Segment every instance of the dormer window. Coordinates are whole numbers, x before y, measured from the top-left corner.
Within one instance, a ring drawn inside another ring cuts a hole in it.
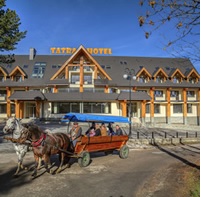
[[[177,70],[173,70],[173,75],[172,73],[171,78],[173,83],[180,83],[184,80],[182,79],[185,79],[185,77],[181,72],[179,69],[175,69]]]
[[[175,76],[174,78],[173,76],[173,83],[180,83],[180,79],[179,78]]]
[[[164,77],[160,76],[157,76],[156,79],[156,83],[163,83],[164,81]]]
[[[32,78],[43,78],[45,72],[46,64],[45,62],[36,62],[34,66],[32,74]]]
[[[0,82],[4,82],[5,80],[5,79],[4,75],[0,75]]]
[[[15,76],[14,79],[15,82],[21,82],[22,81],[22,77],[20,76]]]
[[[136,76],[137,76],[138,81],[141,83],[147,83],[151,78],[152,77],[147,70],[143,67],[142,67],[140,71],[138,72]]]
[[[189,83],[194,84],[196,83],[196,78],[192,77],[189,78]]]
[[[11,73],[9,75],[12,81],[19,82],[23,81],[26,77],[27,77],[25,72],[18,66],[16,67],[15,67]]]
[[[146,83],[147,81],[145,76],[140,76],[139,78],[139,82],[142,83]]]

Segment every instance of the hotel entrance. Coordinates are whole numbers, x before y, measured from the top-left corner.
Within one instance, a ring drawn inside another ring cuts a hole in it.
[[[28,118],[36,118],[36,108],[35,103],[26,103],[26,113],[25,117]]]
[[[133,102],[135,103],[131,103],[131,117],[138,117],[137,110],[137,102]],[[129,117],[129,107],[130,103],[128,103],[127,106],[127,117]]]

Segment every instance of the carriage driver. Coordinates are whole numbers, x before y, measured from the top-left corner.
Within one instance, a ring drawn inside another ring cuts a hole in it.
[[[68,135],[70,138],[72,142],[74,147],[75,147],[75,146],[78,140],[79,141],[81,138],[82,133],[82,129],[78,124],[78,122],[74,122],[73,125],[73,126]]]

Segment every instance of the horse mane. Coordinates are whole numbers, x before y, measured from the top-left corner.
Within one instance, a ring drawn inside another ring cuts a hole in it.
[[[26,128],[34,135],[38,137],[42,134],[40,133],[44,133],[43,132],[36,124],[28,124],[24,127]]]

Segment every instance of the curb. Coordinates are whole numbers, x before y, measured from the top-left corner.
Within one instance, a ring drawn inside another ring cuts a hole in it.
[[[200,138],[186,138],[180,137],[182,138],[160,138],[144,139],[129,139],[129,142],[128,140],[127,144],[129,147],[130,148],[135,148],[144,147],[142,148],[152,145],[167,145],[184,144],[189,144],[200,143]]]

